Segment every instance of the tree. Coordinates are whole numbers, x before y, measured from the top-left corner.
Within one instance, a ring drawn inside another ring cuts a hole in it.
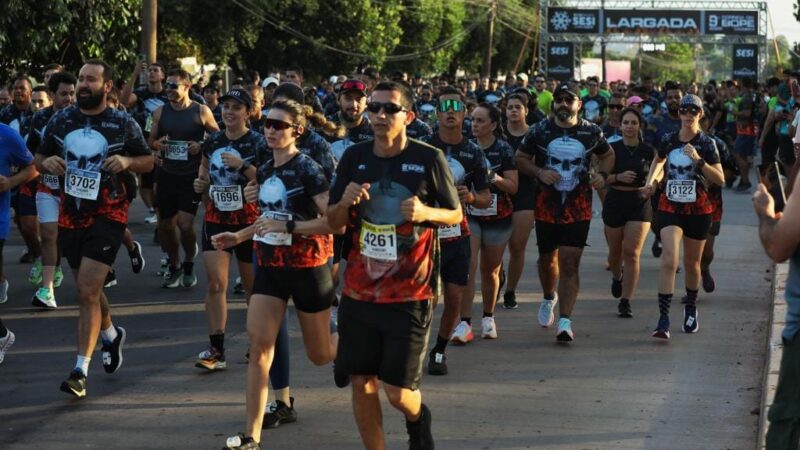
[[[765,73],[759,75],[763,78],[767,78],[775,76],[781,77],[782,68],[791,68],[790,64],[791,60],[789,52],[790,48],[788,40],[784,35],[778,35],[774,42],[769,42],[768,49],[767,65],[765,68]],[[775,48],[777,44],[777,56]],[[778,59],[780,59],[780,63],[779,65]]]

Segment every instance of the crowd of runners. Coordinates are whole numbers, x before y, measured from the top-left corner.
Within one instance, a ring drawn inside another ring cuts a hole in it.
[[[77,282],[79,313],[77,360],[60,389],[76,398],[86,396],[88,367],[99,337],[104,371],[114,373],[122,364],[127,330],[113,322],[105,289],[115,285],[114,265],[119,247],[126,247],[134,274],[146,268],[140,241],[152,240],[161,248],[160,285],[167,289],[189,289],[197,284],[196,259],[201,258],[207,278],[205,300],[209,345],[198,354],[195,365],[206,372],[226,369],[227,292],[247,298],[247,420],[243,432],[228,439],[225,449],[258,449],[263,430],[298,420],[290,390],[287,302],[293,300],[308,357],[316,365],[332,364],[335,385],[352,388],[353,412],[365,448],[385,448],[379,391],[405,416],[411,449],[433,449],[432,418],[419,389],[422,374],[447,375],[447,345],[469,345],[478,329],[482,339],[497,339],[503,332],[495,317],[496,306],[516,310],[519,280],[539,274],[538,322],[564,344],[574,341],[572,315],[580,295],[580,264],[593,216],[602,211],[610,286],[620,319],[632,319],[635,309],[659,308],[651,336],[669,340],[676,272],[684,271],[679,329],[688,334],[699,332],[698,297],[717,289],[711,267],[723,214],[722,191],[750,193],[756,174],[774,166],[787,175],[796,160],[796,142],[800,142],[800,90],[793,72],[759,85],[748,79],[699,83],[607,82],[592,77],[579,81],[556,81],[537,74],[510,74],[503,79],[386,74],[370,67],[307,86],[298,67],[262,77],[253,71],[224,90],[219,76],[198,84],[192,74],[155,63],[138,65],[126,79],[101,60],[89,60],[73,75],[57,64],[47,66],[37,81],[21,73],[0,94],[0,251],[14,221],[25,244],[33,306],[56,310],[64,258]],[[636,297],[643,248],[650,231],[656,236],[651,251],[660,261],[657,302]],[[135,239],[128,228],[128,208],[137,196],[147,206],[154,235]],[[16,337],[0,322],[0,363]],[[482,307],[480,325],[471,321],[478,277]],[[533,231],[539,260],[524,258]],[[9,300],[0,258],[0,303]],[[432,324],[436,302],[442,302],[441,320]],[[227,279],[233,260],[240,277]],[[269,383],[275,400],[267,403]]]

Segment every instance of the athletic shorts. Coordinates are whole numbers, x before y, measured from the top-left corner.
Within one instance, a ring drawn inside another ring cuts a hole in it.
[[[796,334],[792,339],[783,338],[783,351],[780,366],[778,382],[773,403],[768,412],[768,417],[770,424],[766,439],[767,449],[784,449],[797,448],[798,438],[800,431],[800,385],[797,381],[800,377],[800,334]]]
[[[340,260],[345,259],[346,260],[349,253],[352,247],[352,232],[348,228],[343,235],[335,234],[333,237],[333,248],[334,252],[332,260],[334,264],[340,262]]]
[[[173,217],[180,211],[187,213],[191,215],[196,215],[200,203],[201,195],[194,192],[193,182],[197,175],[178,175],[170,174],[160,170],[158,173],[158,188],[156,191],[157,202],[160,219],[169,219]]]
[[[236,232],[249,226],[250,225],[232,225],[204,222],[202,232],[202,251],[216,251],[211,241],[211,237],[217,234],[225,232]],[[249,239],[232,248],[228,248],[223,251],[236,255],[238,262],[253,263],[253,241]]]
[[[5,221],[0,221],[0,240],[4,241],[7,239],[10,229],[10,221],[8,220],[3,220]]]
[[[61,247],[62,253],[71,268],[77,270],[83,257],[88,258],[109,266],[113,265],[124,235],[126,224],[109,220],[103,217],[96,217],[89,227],[75,229],[59,228],[58,235],[58,243]]]
[[[17,216],[21,217],[28,216],[37,216],[36,200],[34,196],[25,195],[20,193],[18,193],[13,197],[16,201],[12,201],[12,205],[14,208]]]
[[[513,212],[529,210],[534,210],[535,204],[536,187],[533,180],[523,175],[520,175],[518,192],[512,196]]]
[[[155,182],[157,175],[158,167],[154,165],[154,168],[150,171],[146,173],[141,174],[141,184],[140,189],[154,189]]]
[[[637,191],[622,191],[611,188],[607,193],[603,207],[602,217],[605,225],[612,228],[619,228],[624,226],[629,222],[652,222],[652,211],[650,199],[641,199]]]
[[[662,211],[658,211],[657,216],[659,225],[662,231],[667,227],[672,226],[676,226],[682,229],[685,237],[697,240],[705,240],[710,231],[712,220],[711,214],[699,215],[694,215],[676,214]]]
[[[414,301],[399,303],[379,304],[342,297],[338,311],[338,324],[339,340],[335,366],[338,374],[376,376],[385,383],[393,386],[416,390],[419,386],[431,327],[432,309],[432,301]]]
[[[60,198],[48,193],[42,192],[36,192],[36,206],[39,223],[57,223],[59,218]]]
[[[441,278],[444,283],[452,283],[461,286],[467,286],[469,277],[469,268],[471,256],[470,237],[464,237],[453,241],[441,242],[441,259],[440,268]]]
[[[719,236],[721,228],[721,222],[719,221],[713,221],[709,229],[708,235],[711,236],[715,236],[713,237]]]
[[[734,144],[734,153],[742,157],[746,158],[755,156],[756,152],[755,140],[755,136],[737,135]]]
[[[535,227],[539,254],[549,254],[556,250],[562,246],[584,248],[587,244],[588,237],[590,226],[590,221],[584,221],[567,224],[556,224],[537,221]]]
[[[315,313],[326,310],[332,305],[335,295],[331,273],[331,269],[326,265],[309,268],[269,267],[256,266],[253,294],[260,294],[278,298],[288,302],[289,298],[293,300],[296,310],[307,313]]]
[[[796,160],[794,148],[794,144],[791,137],[782,135],[779,138],[779,150],[778,157],[782,163],[789,167],[793,166]]]
[[[502,219],[487,221],[478,220],[470,216],[467,217],[470,233],[480,241],[484,245],[494,246],[507,244],[512,234],[512,216],[509,216]]]

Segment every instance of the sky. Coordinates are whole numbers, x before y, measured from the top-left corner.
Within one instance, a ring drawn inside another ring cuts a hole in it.
[[[795,18],[793,14],[796,0],[767,0],[768,8],[772,21],[774,27],[775,35],[782,35],[786,36],[790,44],[794,42],[800,42],[800,23]],[[772,38],[771,30],[767,38]]]

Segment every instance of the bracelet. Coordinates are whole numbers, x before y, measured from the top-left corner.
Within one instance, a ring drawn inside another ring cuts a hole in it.
[[[296,226],[296,222],[294,220],[290,220],[286,222],[286,232],[292,234]]]
[[[696,164],[698,170],[702,170],[702,168],[706,165],[706,161],[704,159],[700,159]]]

